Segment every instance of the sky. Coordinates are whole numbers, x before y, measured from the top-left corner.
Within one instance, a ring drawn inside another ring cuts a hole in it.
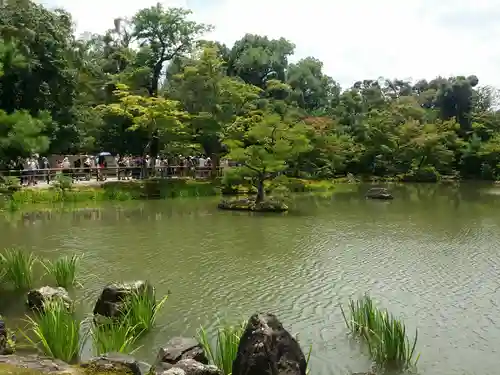
[[[272,38],[283,37],[293,42],[296,47],[292,62],[304,57],[313,56],[323,61],[325,73],[331,76],[344,87],[350,86],[356,81],[381,77],[417,80],[422,78],[431,79],[437,76],[466,75],[477,74],[481,85],[492,85],[500,89],[500,0],[271,0],[162,0],[163,6],[178,6],[192,9],[194,20],[214,25],[215,31],[206,37],[231,45],[246,33],[265,35]],[[38,0],[49,7],[61,7],[73,14],[78,34],[86,31],[99,33],[111,28],[115,18],[132,16],[138,9],[156,4],[159,0]]]

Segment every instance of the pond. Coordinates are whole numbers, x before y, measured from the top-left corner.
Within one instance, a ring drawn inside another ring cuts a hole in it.
[[[418,327],[419,373],[427,375],[492,374],[498,370],[497,350],[500,346],[500,277],[500,186],[462,183],[461,185],[405,185],[391,188],[395,196],[394,201],[372,201],[364,199],[365,185],[329,198],[299,197],[292,202],[293,211],[287,214],[254,214],[217,211],[214,198],[137,202],[81,212],[6,217],[0,225],[0,247],[19,246],[33,250],[39,257],[54,258],[60,254],[85,253],[82,263],[81,288],[75,292],[81,314],[89,314],[104,284],[112,281],[149,279],[160,293],[172,292],[155,330],[144,338],[138,357],[152,361],[159,347],[174,335],[194,335],[201,324],[213,329],[217,318],[235,321],[246,318],[256,311],[276,313],[290,332],[297,333],[304,351],[313,344],[311,364],[313,374],[325,375],[369,370],[370,360],[348,336],[338,305],[367,291],[384,307],[405,319],[411,333]],[[12,317],[19,316],[22,306],[10,300],[0,304],[0,312]]]

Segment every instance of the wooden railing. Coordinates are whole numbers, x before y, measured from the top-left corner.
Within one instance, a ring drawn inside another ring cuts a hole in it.
[[[8,170],[0,171],[0,177],[16,177],[20,179],[22,184],[38,183],[41,182],[49,183],[54,180],[57,174],[62,174],[72,178],[73,182],[84,181],[104,181],[110,178],[115,178],[119,180],[142,179],[146,177],[167,178],[182,178],[205,179],[216,176],[221,176],[223,167],[214,168],[208,167],[168,166],[151,168],[137,167],[114,167],[100,168],[96,167],[86,168],[71,168],[65,169],[59,168],[28,170]]]

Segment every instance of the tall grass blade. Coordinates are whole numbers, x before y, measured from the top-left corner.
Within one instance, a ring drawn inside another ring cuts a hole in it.
[[[17,290],[28,290],[33,284],[33,270],[36,258],[32,253],[24,251],[20,249],[10,248],[6,248],[0,255],[0,267],[3,271],[2,272],[4,281],[12,285]]]
[[[107,318],[98,322],[91,322],[90,334],[93,344],[93,348],[95,355],[101,355],[106,353],[115,352],[127,354],[132,354],[138,349],[135,344],[138,338],[141,333],[136,326],[130,326],[128,319],[118,321],[110,318]]]
[[[59,258],[53,262],[49,260],[42,262],[44,269],[45,267],[46,274],[53,278],[58,286],[61,287],[68,288],[72,286],[77,285],[77,276],[78,266],[82,256],[72,255],[71,257],[65,256]]]

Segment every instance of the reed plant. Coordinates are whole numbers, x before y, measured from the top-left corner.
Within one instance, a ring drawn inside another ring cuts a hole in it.
[[[140,333],[144,333],[151,330],[154,326],[159,312],[163,307],[169,296],[165,295],[161,300],[157,301],[153,287],[148,287],[143,291],[136,291],[128,298],[124,308],[126,312],[125,319],[129,327],[134,327],[135,330]]]
[[[36,261],[36,257],[30,252],[24,251],[20,249],[12,248],[6,248],[0,255],[0,266],[2,278],[4,281],[10,284],[17,290],[28,290],[33,284],[33,272]]]
[[[90,334],[93,344],[93,348],[95,355],[101,355],[105,353],[115,352],[127,354],[132,354],[138,349],[136,346],[136,342],[141,333],[136,326],[129,325],[130,321],[129,319],[118,320],[110,318],[103,318],[98,321],[91,322]]]
[[[413,340],[409,339],[404,322],[400,319],[391,314],[386,310],[382,310],[376,307],[371,297],[367,295],[355,301],[349,300],[347,315],[341,305],[342,314],[347,327],[354,334],[364,339],[368,346],[370,355],[377,365],[383,366],[389,368],[404,369],[417,364],[419,357],[415,352],[416,345],[418,337],[418,331],[416,330]]]
[[[203,327],[199,328],[197,335],[198,340],[211,364],[215,365],[217,367],[222,371],[224,375],[230,375],[232,371],[232,366],[237,354],[240,339],[245,329],[247,322],[244,321],[237,325],[231,325],[224,323],[220,324],[216,331],[215,342],[213,345],[207,330]]]
[[[53,262],[49,260],[42,261],[43,267],[45,268],[46,274],[53,278],[58,286],[68,288],[72,286],[77,285],[77,276],[78,266],[82,256],[72,255],[71,257],[65,256],[61,257],[57,259]]]
[[[35,348],[41,351],[46,355],[67,362],[72,362],[76,360],[80,351],[80,323],[67,308],[63,302],[57,299],[45,301],[43,309],[36,313],[34,317],[27,317],[27,321],[31,334],[24,334],[29,343]]]

